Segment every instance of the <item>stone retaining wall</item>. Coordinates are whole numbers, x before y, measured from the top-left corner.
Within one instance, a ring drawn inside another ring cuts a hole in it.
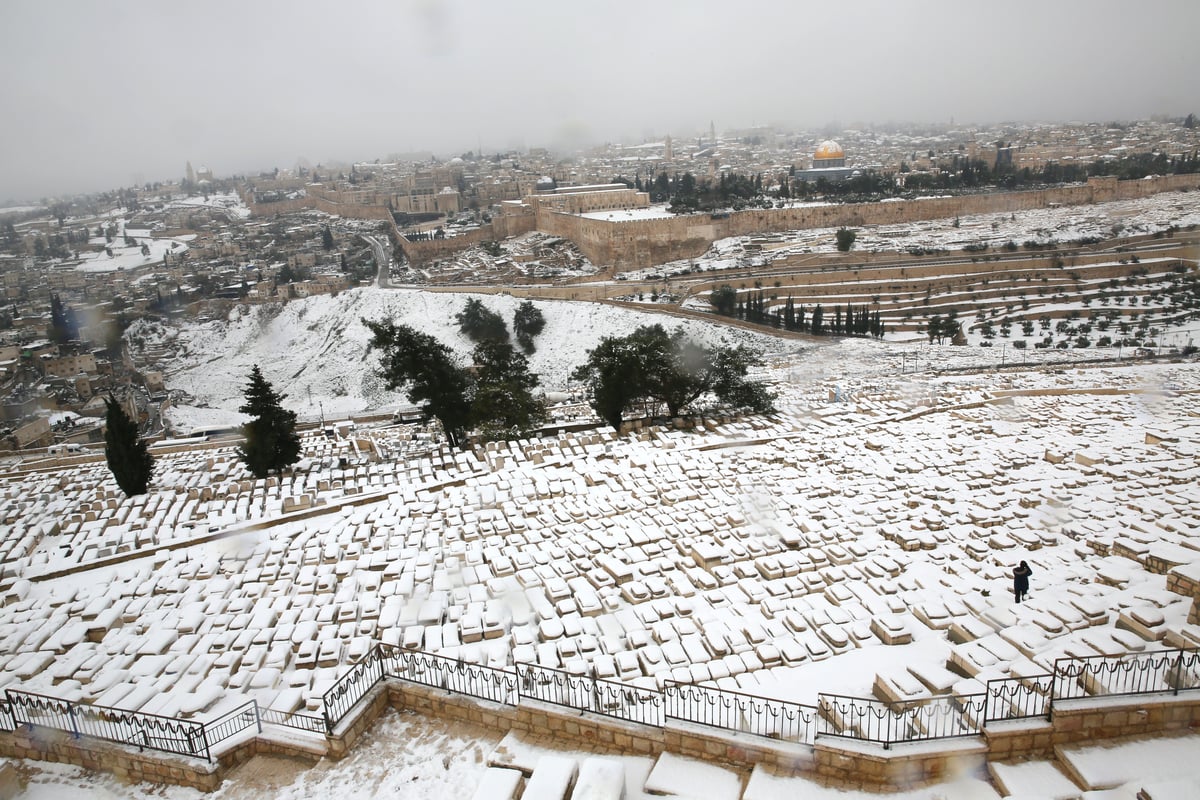
[[[654,757],[664,752],[719,763],[743,772],[759,764],[780,775],[809,775],[840,786],[878,791],[892,791],[950,779],[976,770],[987,762],[1034,758],[1050,759],[1061,746],[1135,736],[1160,735],[1200,729],[1200,693],[1088,699],[1058,702],[1050,717],[989,724],[980,735],[890,746],[824,735],[810,746],[671,720],[660,728],[526,699],[514,707],[393,679],[377,685],[330,737],[301,743],[263,733],[222,751],[215,763],[151,751],[139,752],[95,739],[74,739],[68,734],[42,728],[0,734],[0,755],[75,764],[90,769],[107,771],[126,781],[145,781],[191,786],[202,791],[214,791],[228,773],[255,755],[271,753],[315,761],[323,755],[339,760],[390,706],[442,719],[461,722],[503,733],[516,732],[526,739],[542,738],[568,750]]]
[[[76,739],[64,732],[39,727],[32,731],[22,728],[10,733],[0,732],[0,755],[17,758],[72,764],[88,769],[106,771],[126,782],[144,781],[189,786],[205,792],[215,791],[225,777],[220,765],[197,759],[192,759],[155,751],[137,751],[95,739]]]

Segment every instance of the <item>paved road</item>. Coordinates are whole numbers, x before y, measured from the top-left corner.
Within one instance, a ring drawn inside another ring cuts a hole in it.
[[[377,280],[378,287],[382,289],[390,288],[390,275],[391,263],[390,248],[374,236],[364,235],[363,238],[373,250],[378,267]]]

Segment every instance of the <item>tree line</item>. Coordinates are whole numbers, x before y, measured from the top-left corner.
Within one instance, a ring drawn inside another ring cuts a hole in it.
[[[371,333],[369,348],[379,353],[378,373],[390,390],[402,390],[432,418],[438,421],[451,447],[465,448],[474,440],[487,441],[518,438],[534,434],[547,418],[545,403],[535,392],[541,382],[522,351],[533,353],[533,340],[546,325],[541,312],[528,300],[520,305],[513,319],[520,351],[511,344],[504,319],[473,297],[456,316],[460,332],[474,343],[469,365],[462,363],[451,349],[429,334],[391,320],[361,320]],[[679,330],[669,333],[660,325],[641,326],[627,336],[604,337],[571,376],[586,385],[592,410],[617,431],[629,416],[676,416],[703,408],[766,413],[773,410],[773,397],[760,382],[748,379],[748,371],[760,363],[754,353],[742,346],[704,346],[691,341]],[[275,390],[256,364],[251,371],[239,411],[252,417],[241,428],[240,459],[257,479],[285,470],[299,460],[301,449],[296,414],[282,405],[287,395]],[[105,461],[121,489],[128,495],[146,493],[155,464],[134,418],[111,394],[106,401]]]
[[[258,365],[253,365],[244,393],[244,402],[238,410],[252,418],[240,428],[244,442],[237,448],[238,456],[256,478],[265,478],[272,472],[280,472],[298,461],[301,453],[300,439],[296,429],[297,419],[296,413],[283,407],[287,395],[279,392],[264,378]],[[147,492],[154,470],[154,458],[149,452],[146,440],[140,436],[138,422],[111,392],[105,400],[105,456],[108,467],[121,490],[129,497]]]
[[[790,295],[781,308],[769,306],[767,297],[761,289],[740,293],[727,283],[710,292],[710,303],[717,314],[761,325],[814,335],[867,336],[882,338],[886,329],[878,309],[873,311],[866,305],[856,307],[852,304],[835,306],[831,318],[820,303],[811,309],[796,304]]]
[[[362,320],[373,335],[369,346],[380,353],[379,374],[389,389],[403,391],[440,425],[451,446],[465,447],[473,430],[481,440],[518,438],[532,433],[547,419],[543,400],[533,394],[541,380],[530,371],[526,357],[510,345],[504,320],[473,298],[456,317],[461,332],[475,343],[470,366],[461,364],[451,349],[428,334],[390,320]],[[747,378],[748,370],[758,363],[751,352],[741,347],[704,347],[688,340],[681,332],[667,333],[661,325],[643,326],[625,337],[604,337],[572,375],[573,379],[585,384],[593,411],[617,431],[628,416],[676,416],[696,407],[703,398],[730,410],[764,412],[772,409],[772,398],[762,385]],[[532,352],[532,339],[545,325],[540,313],[526,300],[513,318],[518,340],[529,339],[525,352]]]

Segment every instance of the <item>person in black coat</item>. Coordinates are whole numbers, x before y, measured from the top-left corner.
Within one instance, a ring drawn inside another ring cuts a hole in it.
[[[1015,601],[1018,603],[1022,602],[1029,590],[1029,581],[1032,571],[1026,561],[1022,560],[1019,565],[1013,570],[1014,591]]]

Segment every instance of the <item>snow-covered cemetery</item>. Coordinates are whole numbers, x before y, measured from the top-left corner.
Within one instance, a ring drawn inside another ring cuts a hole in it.
[[[1200,274],[1200,135],[1193,115],[1131,123],[843,130],[844,140],[762,129],[602,147],[564,159],[546,149],[294,166],[224,179],[188,162],[184,180],[0,208],[0,799],[376,796],[492,800],[774,800],[797,798],[1173,800],[1200,796],[1200,415]]]
[[[329,756],[335,737],[355,756],[352,736],[382,686],[410,683],[483,710],[528,705],[618,721],[616,731],[709,728],[730,738],[716,754],[770,746],[811,765],[814,745],[846,742],[954,751],[1005,725],[1044,736],[1051,704],[1057,719],[1115,695],[1186,698],[1200,683],[1200,554],[1194,534],[1200,519],[1200,426],[1193,407],[1200,376],[1194,357],[1083,360],[1077,351],[1041,351],[1017,365],[985,349],[862,340],[798,342],[738,331],[765,354],[758,376],[776,393],[776,414],[649,421],[619,435],[563,390],[551,433],[451,451],[431,423],[337,405],[367,395],[376,412],[404,404],[375,381],[359,317],[421,318],[449,340],[462,295],[364,289],[287,304],[282,313],[234,311],[216,339],[186,352],[214,323],[185,330],[174,379],[217,409],[178,408],[185,430],[235,408],[248,363],[261,363],[309,419],[301,461],[278,477],[254,479],[229,440],[199,435],[161,441],[149,493],[125,498],[100,455],[72,454],[9,460],[1,477],[3,520],[0,727],[106,736],[211,766],[257,737],[287,751]],[[480,785],[481,797],[513,797],[524,767],[531,772],[524,798],[563,779],[626,787],[626,796],[782,798],[817,784],[756,768],[627,750],[629,781],[612,774],[622,749],[611,733],[590,749],[565,733],[556,759],[515,724],[459,776],[458,787]],[[994,797],[1050,785],[1102,790],[1152,777],[1136,765],[1115,781],[1086,747],[1026,764],[993,764],[987,784],[975,750],[956,756],[974,768],[920,776],[963,780],[947,797]],[[547,343],[530,360],[556,389],[599,337],[644,323],[644,312],[565,302],[544,304]],[[1200,778],[1188,759],[1175,759],[1153,778],[1193,789]],[[344,327],[302,345],[304,324],[325,314]],[[1032,567],[1029,596],[1015,603],[1011,571],[1023,561]],[[736,335],[721,326],[690,321],[691,335],[716,342]],[[379,720],[373,737],[399,723]]]

